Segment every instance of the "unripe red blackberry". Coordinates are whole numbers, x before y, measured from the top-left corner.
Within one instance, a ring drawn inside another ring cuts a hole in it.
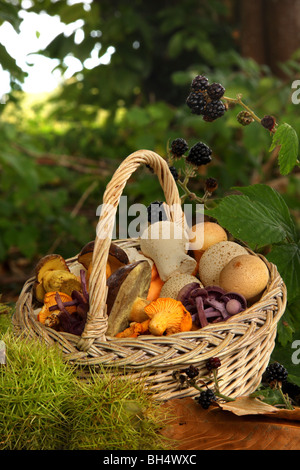
[[[221,366],[221,362],[219,358],[217,357],[212,357],[211,359],[210,357],[206,363],[206,367],[208,371],[219,368]]]
[[[216,179],[211,177],[210,177],[205,180],[205,191],[210,192],[208,193],[213,193],[218,187],[218,183]]]
[[[261,125],[267,129],[271,132],[274,128],[276,123],[276,121],[274,117],[269,115],[265,115],[261,120]]]

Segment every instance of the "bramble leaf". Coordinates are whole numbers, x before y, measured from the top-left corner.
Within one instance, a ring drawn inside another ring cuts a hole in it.
[[[245,194],[241,195],[232,195],[224,197],[215,208],[207,211],[207,215],[213,217],[236,238],[245,242],[253,249],[260,248],[267,245],[281,242],[287,239],[295,241],[297,238],[296,230],[284,200],[278,192],[266,185],[259,184],[242,188],[234,188]]]
[[[280,172],[283,176],[289,174],[297,163],[299,143],[298,137],[296,132],[289,124],[285,123],[279,126],[273,136],[271,145],[269,150],[272,151],[278,146],[280,146],[278,157],[279,166]]]

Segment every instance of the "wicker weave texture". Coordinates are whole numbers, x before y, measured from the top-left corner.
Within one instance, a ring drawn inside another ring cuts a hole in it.
[[[145,379],[145,384],[155,391],[157,399],[166,399],[184,396],[192,396],[196,393],[194,389],[181,389],[173,375],[174,371],[186,368],[192,364],[200,369],[199,378],[207,374],[204,363],[208,358],[218,356],[222,364],[218,372],[221,392],[233,396],[239,396],[254,391],[259,384],[274,347],[278,321],[284,312],[286,304],[286,288],[275,266],[260,255],[267,266],[270,274],[269,283],[260,300],[245,311],[222,323],[211,324],[199,330],[160,337],[145,335],[135,338],[127,338],[119,339],[106,336],[107,323],[106,306],[107,291],[106,280],[106,265],[116,211],[124,188],[132,173],[142,164],[150,165],[157,175],[164,192],[167,205],[180,209],[180,200],[176,184],[165,160],[153,152],[143,150],[134,153],[127,157],[116,171],[103,196],[103,205],[108,208],[100,217],[96,233],[107,233],[107,237],[96,237],[90,285],[90,309],[85,329],[81,337],[53,330],[39,323],[34,312],[33,286],[34,278],[29,279],[25,284],[19,297],[13,321],[17,332],[49,344],[58,344],[62,351],[66,360],[74,362],[79,365],[103,365],[113,369],[117,373],[123,371],[130,374],[133,380]],[[138,246],[138,240],[115,240],[120,246]],[[182,223],[182,210],[178,209],[172,215],[174,221]],[[70,266],[77,261],[77,256],[67,261]]]

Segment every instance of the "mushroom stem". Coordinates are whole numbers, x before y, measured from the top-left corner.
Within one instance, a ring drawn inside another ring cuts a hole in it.
[[[143,309],[150,304],[150,301],[146,299],[139,297],[137,297],[132,306],[129,318],[130,323],[131,322],[138,322],[140,323],[150,318],[148,316]]]

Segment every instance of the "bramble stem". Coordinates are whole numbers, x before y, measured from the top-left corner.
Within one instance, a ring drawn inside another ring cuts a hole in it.
[[[232,103],[238,104],[244,108],[252,117],[252,118],[260,124],[261,124],[261,120],[253,111],[253,110],[248,107],[242,100],[242,95],[238,94],[236,98],[225,97],[224,95],[223,99],[225,100]]]

